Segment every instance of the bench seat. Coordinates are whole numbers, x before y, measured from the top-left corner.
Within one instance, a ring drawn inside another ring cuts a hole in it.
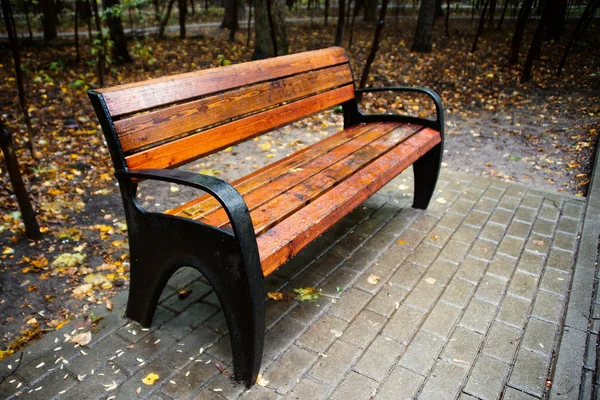
[[[414,124],[389,122],[360,124],[342,131],[236,181],[231,183],[243,197],[249,209],[255,232],[264,276],[269,275],[327,229],[441,141],[439,132]],[[206,224],[231,231],[231,226],[226,212],[213,197],[203,196],[167,212],[172,215],[193,219]]]

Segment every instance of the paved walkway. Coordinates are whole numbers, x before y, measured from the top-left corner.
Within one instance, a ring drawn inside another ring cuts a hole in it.
[[[76,327],[74,322],[26,348],[17,369],[19,354],[0,363],[0,377],[14,371],[0,386],[0,397],[87,399],[362,399],[485,399],[590,398],[593,387],[600,306],[591,307],[595,283],[600,211],[594,187],[589,205],[584,198],[553,194],[492,179],[457,173],[443,173],[435,199],[425,212],[410,208],[413,181],[405,172],[265,281],[268,291],[292,292],[293,287],[315,286],[339,299],[323,298],[315,302],[267,301],[267,331],[262,372],[265,385],[246,390],[217,369],[216,363],[231,368],[230,346],[222,314],[212,290],[193,269],[181,270],[171,280],[163,295],[151,330],[146,331],[121,316],[127,293],[116,296],[112,313],[100,306],[94,315],[104,317],[89,346],[76,348],[65,339]],[[146,385],[141,381],[150,371],[160,376],[153,386]],[[176,291],[183,286],[192,293],[181,300]]]

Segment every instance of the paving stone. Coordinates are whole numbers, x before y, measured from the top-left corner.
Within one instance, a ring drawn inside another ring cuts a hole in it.
[[[397,340],[404,344],[408,342],[416,330],[425,315],[423,312],[402,305],[399,308],[386,325],[382,333],[383,335]]]
[[[278,323],[270,330],[265,334],[265,345],[264,354],[271,358],[275,359],[298,338],[305,328],[305,325],[293,319],[286,317]]]
[[[397,235],[380,230],[375,235],[371,237],[364,246],[380,252],[388,247],[396,241],[396,237]]]
[[[419,331],[415,336],[400,359],[399,364],[409,369],[422,375],[426,375],[432,367],[440,352],[445,344],[445,340],[431,333],[423,331]]]
[[[289,312],[286,317],[291,318],[306,325],[311,323],[330,308],[334,299],[325,296],[313,301],[304,301],[300,302],[293,308]],[[336,290],[336,296],[338,294]]]
[[[375,393],[378,383],[364,376],[351,371],[333,393],[329,399],[332,400],[346,400],[350,398],[365,399],[370,398],[371,395]]]
[[[534,304],[532,315],[548,322],[558,323],[559,319],[562,314],[565,299],[563,296],[543,291],[539,291]]]
[[[178,339],[182,338],[203,322],[217,313],[217,309],[206,304],[200,303],[191,305],[188,310],[174,318],[161,327],[161,330],[167,332]]]
[[[299,303],[296,300],[286,301],[267,300],[265,304],[265,323],[266,329],[270,329],[290,311],[294,307]],[[227,332],[226,322],[222,313],[219,313],[215,316],[219,319],[216,321],[214,316],[204,324],[220,332]],[[223,325],[216,325],[217,322]]]
[[[463,243],[468,245],[474,242],[478,236],[480,232],[480,230],[476,228],[465,225],[463,225],[456,230],[452,236],[452,240]]]
[[[559,216],[559,209],[553,206],[549,207],[550,206],[542,206],[539,212],[539,218],[546,219],[552,221],[557,221]]]
[[[334,250],[333,251],[341,255],[348,257],[363,246],[364,243],[368,240],[368,236],[360,235],[356,230],[344,236],[337,244],[336,243],[330,251]],[[331,268],[336,265],[328,262],[323,264],[325,268]],[[328,251],[326,254],[330,252]]]
[[[327,357],[320,357],[308,374],[320,381],[332,386],[339,382],[361,354],[361,350],[357,347],[338,339],[326,352]]]
[[[26,382],[14,375],[6,378],[0,385],[0,397],[6,399],[10,398],[14,395],[24,390],[28,391],[30,390],[27,386]]]
[[[509,383],[513,386],[540,397],[544,391],[550,360],[538,354],[525,349],[520,349],[517,356],[513,370],[509,379]]]
[[[153,317],[152,324],[149,330],[145,329],[137,322],[133,321],[122,327],[117,330],[117,335],[132,343],[136,343],[146,337],[151,332],[157,329],[176,315],[173,311],[159,305],[156,309]]]
[[[581,350],[585,348],[587,337],[586,333],[565,326],[558,353],[551,391],[550,398],[555,399],[569,399],[573,397],[569,394],[579,386],[582,379],[582,367],[584,363],[584,352]]]
[[[583,212],[583,208],[581,204],[576,204],[568,202],[564,204],[563,211],[563,215],[569,218],[577,219],[581,219],[580,218]]]
[[[524,251],[519,259],[517,268],[522,271],[535,275],[540,276],[544,263],[544,255],[534,252]]]
[[[520,206],[517,210],[514,216],[514,220],[516,220],[524,222],[531,224],[533,223],[538,215],[538,210],[536,209],[527,208],[522,206]]]
[[[464,216],[458,214],[450,213],[446,213],[438,223],[437,226],[445,228],[452,230],[455,230],[462,222],[464,218]]]
[[[231,341],[229,335],[225,335],[219,339],[211,346],[206,348],[205,351],[204,356],[194,353],[192,357],[194,360],[199,359],[203,359],[204,361],[211,360],[216,360],[222,363],[227,365],[232,363],[232,358]],[[162,357],[170,361],[172,359],[169,357],[170,353],[167,353]],[[267,355],[265,351],[263,354],[263,363],[265,358],[274,358]],[[269,344],[265,343],[265,348]]]
[[[519,206],[521,201],[520,198],[507,196],[505,194],[502,199],[498,204],[498,207],[509,210],[515,211],[518,207]]]
[[[598,339],[598,334],[593,334],[588,334],[588,341],[586,347],[586,351],[584,368],[592,371],[596,371],[596,359]]]
[[[462,367],[468,368],[473,362],[478,352],[484,337],[483,335],[461,327],[457,327],[453,333],[446,347],[441,355],[441,359],[454,363]]]
[[[483,354],[485,354],[506,363],[511,363],[516,352],[521,336],[521,329],[510,326],[495,320],[487,336],[483,349]]]
[[[346,328],[348,324],[343,320],[334,316],[328,315],[321,318],[306,331],[302,334],[298,340],[298,344],[319,353],[325,352],[326,349],[334,342],[336,338],[340,336]]]
[[[23,398],[37,400],[44,400],[53,399],[59,397],[62,392],[66,393],[76,385],[77,381],[74,377],[67,373],[59,370],[54,372],[32,385],[29,390],[22,388],[23,394],[18,396],[17,398]]]
[[[436,284],[442,286],[446,286],[449,281],[455,273],[459,266],[460,265],[441,259],[437,259],[431,266],[427,271],[424,277],[425,280],[429,280],[434,279]]]
[[[393,285],[385,284],[371,300],[368,304],[367,309],[389,318],[397,309],[402,301],[407,296],[408,291]],[[335,306],[332,308],[332,312]]]
[[[429,245],[422,243],[417,247],[409,257],[408,261],[412,263],[421,265],[426,267],[430,265],[437,256],[439,252],[439,248]]]
[[[25,352],[18,371],[18,375],[30,384],[37,381],[43,377],[49,374],[60,366],[56,361],[60,359],[72,360],[76,357],[81,355],[80,350],[73,345],[71,342],[63,343],[63,339],[55,344],[50,342],[55,348],[61,348],[57,351],[53,351],[51,347],[44,352],[33,351],[31,356]],[[16,359],[13,367],[17,365],[18,359]]]
[[[483,259],[488,261],[491,260],[496,250],[497,245],[489,241],[481,240],[476,240],[473,245],[468,255],[476,258]]]
[[[547,266],[563,271],[570,272],[572,267],[572,257],[573,257],[572,253],[562,250],[556,248],[552,248],[548,257]]]
[[[405,262],[398,269],[392,276],[388,281],[392,284],[405,289],[410,290],[414,287],[426,270],[425,268],[416,264]]]
[[[88,374],[90,374],[93,368],[96,372],[107,363],[111,357],[117,356],[117,351],[122,352],[127,351],[129,343],[115,335],[108,337],[96,344],[93,348],[85,349],[86,355],[81,355],[64,366],[75,375],[73,376]],[[65,344],[69,346],[73,344]]]
[[[386,322],[386,318],[369,310],[363,310],[349,326],[344,332],[342,336],[343,340],[356,346],[362,348],[366,348],[368,345],[374,338],[377,334],[384,326]]]
[[[253,387],[243,393],[240,397],[240,399],[247,400],[276,400],[281,398],[281,396],[272,390],[262,386],[258,385],[254,385]]]
[[[320,400],[325,399],[327,394],[331,390],[327,386],[305,378],[300,381],[284,399],[289,400]]]
[[[173,337],[166,333],[158,331],[159,332],[153,332],[146,336],[146,338],[137,343],[132,349],[125,349],[122,355],[114,359],[113,362],[125,370],[128,374],[132,375],[138,371],[142,366],[138,359],[142,359],[147,364],[158,357],[173,346],[176,341]]]
[[[482,333],[486,332],[496,312],[496,305],[491,304],[477,299],[472,299],[461,320],[461,325],[466,327],[476,332]]]
[[[506,390],[504,395],[503,400],[536,400],[537,398],[530,395],[519,390],[510,387],[506,387]]]
[[[462,391],[459,395],[458,400],[478,400],[477,398],[463,392]]]
[[[490,216],[489,214],[477,211],[473,211],[464,219],[463,224],[471,226],[480,229],[484,226]],[[497,222],[498,218],[497,219],[492,222]]]
[[[556,333],[558,326],[535,318],[530,318],[527,324],[522,342],[522,347],[541,354],[547,357],[551,356],[554,349]]]
[[[186,290],[191,290],[191,293],[186,297],[182,299],[178,296],[172,296],[162,303],[161,305],[170,309],[176,312],[181,312],[193,303],[199,300],[209,293],[212,289],[211,287],[205,284],[200,281],[196,281],[186,287]]]
[[[338,249],[337,244],[334,248],[325,253],[325,254],[313,263],[308,266],[304,271],[309,271],[314,274],[320,276],[324,277],[329,275],[339,267],[349,256],[349,254],[345,253],[344,250]]]
[[[563,216],[560,217],[557,228],[558,231],[569,233],[573,235],[575,235],[579,232],[579,228],[580,224],[578,219],[571,219],[563,215]]]
[[[203,326],[202,325],[194,330],[172,347],[171,351],[168,351],[162,354],[160,358],[165,362],[176,368],[182,368],[191,362],[190,358],[195,359],[204,358],[202,349],[208,349],[212,344],[216,343],[219,337],[215,332]],[[229,335],[223,337],[224,342],[229,340]]]
[[[516,271],[512,279],[508,288],[507,293],[516,296],[523,297],[528,299],[532,299],[537,289],[538,283],[538,278],[529,274],[524,273],[520,271]]]
[[[539,218],[534,224],[531,232],[542,236],[551,237],[553,236],[556,229],[556,224],[552,221],[544,220]]]
[[[458,199],[460,200],[455,201],[450,210],[455,213],[462,215],[467,215],[474,205],[474,203],[463,199]]]
[[[183,287],[187,286],[199,279],[202,275],[199,271],[193,268],[189,267],[183,267],[178,270],[171,277],[167,283],[173,290],[177,291]]]
[[[449,304],[458,308],[463,309],[466,307],[473,294],[475,290],[476,286],[470,282],[458,278],[454,278],[449,284],[446,288],[443,294],[440,299],[441,301]]]
[[[538,196],[532,196],[528,194],[522,201],[521,205],[527,207],[531,208],[536,209],[540,207],[542,203],[542,199]]]
[[[475,296],[477,299],[482,300],[494,304],[499,304],[502,298],[507,286],[507,282],[502,279],[490,275],[486,275],[481,281],[476,291]]]
[[[291,346],[283,355],[280,359],[273,363],[263,374],[264,378],[269,382],[269,387],[281,394],[285,394],[290,391],[303,374],[308,370],[317,359],[317,355],[311,352],[296,346]]]
[[[529,235],[529,237],[525,246],[526,250],[538,253],[539,254],[546,255],[550,248],[550,239],[536,234]]]
[[[316,287],[320,286],[320,284],[325,278],[312,272],[307,270],[301,272],[290,281],[288,285],[281,289],[284,290],[287,288],[312,287]]]
[[[497,199],[482,198],[478,200],[476,204],[473,208],[474,210],[490,214],[498,205],[498,203]]]
[[[520,329],[525,325],[531,304],[531,300],[513,296],[508,294],[503,301],[498,314],[497,320]]]
[[[422,329],[435,333],[441,336],[448,337],[458,318],[461,312],[461,309],[442,303],[437,303],[423,324]]]
[[[509,365],[503,363],[492,358],[482,355],[478,359],[465,387],[464,391],[473,395],[483,400],[493,400],[498,399],[503,387],[504,380],[509,369]]]
[[[573,235],[561,232],[556,232],[554,237],[553,246],[560,249],[566,250],[570,252],[574,252],[576,248],[577,241],[577,237]]]
[[[489,218],[489,221],[492,222],[503,225],[508,226],[512,219],[514,214],[514,211],[499,209],[499,208],[492,212],[492,213]]]
[[[469,245],[456,241],[453,237],[446,245],[440,254],[440,257],[446,260],[454,262],[459,263],[463,260],[469,249]]]
[[[506,189],[503,189],[495,187],[490,187],[485,190],[485,191],[482,196],[483,197],[493,199],[500,199],[504,193]]]
[[[521,239],[505,236],[498,248],[498,253],[506,255],[512,257],[517,258],[519,257],[524,244],[524,241]]]
[[[362,356],[354,368],[354,370],[381,383],[390,369],[395,363],[396,359],[405,346],[392,339],[378,335]]]
[[[467,257],[463,262],[459,264],[459,268],[456,274],[456,276],[466,280],[474,284],[477,284],[483,276],[484,272],[488,267],[488,263],[482,260],[476,259],[471,257]]]
[[[484,227],[479,236],[482,239],[496,243],[499,243],[503,236],[506,230],[506,226],[498,224],[492,222],[488,222]]]
[[[372,295],[378,292],[382,286],[386,284],[393,271],[375,262],[360,276],[353,286],[356,288]],[[373,280],[373,277],[377,277],[377,279]]]
[[[428,233],[423,242],[423,243],[434,246],[440,248],[444,246],[453,234],[453,231],[448,229],[436,226],[435,228]]]
[[[339,268],[336,270],[323,281],[321,288],[322,292],[327,294],[337,296],[339,293],[341,287],[344,291],[349,288],[351,284],[355,281],[358,275],[357,271],[350,270],[343,268]]]
[[[438,218],[422,214],[415,219],[409,228],[419,231],[428,232],[435,226],[438,221]]]
[[[167,384],[174,372],[171,366],[165,363],[159,358],[145,365],[134,374],[116,389],[110,393],[113,396],[117,399],[127,399],[144,398],[154,392],[158,391],[160,387],[164,387],[165,382]],[[150,373],[155,373],[159,375],[159,378],[154,385],[145,385],[141,380]],[[137,393],[138,389],[140,393]]]
[[[443,289],[437,285],[428,282],[422,279],[408,295],[404,301],[404,304],[424,311],[428,311],[433,305],[436,301]]]
[[[331,307],[329,312],[334,315],[348,322],[352,321],[364,306],[371,298],[369,294],[361,290],[351,288],[342,294],[341,298]]]
[[[407,400],[412,399],[425,378],[423,376],[397,365],[393,370],[379,390],[374,398],[376,400]]]
[[[488,269],[487,274],[501,278],[507,280],[511,278],[516,267],[517,262],[514,258],[504,255],[500,254],[496,254],[496,255],[490,264]]]
[[[448,400],[455,399],[462,385],[462,382],[468,371],[464,368],[448,362],[439,360],[436,364],[433,370],[425,384],[419,396],[419,399],[428,400],[426,399],[437,400]]]
[[[115,384],[120,385],[129,377],[118,369],[113,369],[109,367],[104,367],[101,369],[96,369],[93,375],[87,374],[87,376],[73,388],[60,397],[62,399],[81,400],[86,399],[99,399],[106,398],[107,392],[107,388]]]
[[[288,279],[278,275],[277,273],[273,273],[268,276],[264,279],[264,287],[265,292],[274,292],[279,291],[288,283]]]
[[[367,246],[363,246],[348,258],[343,264],[344,268],[356,271],[356,272],[360,273],[366,270],[377,258],[379,254],[379,250],[375,250]]]
[[[530,231],[532,228],[531,224],[525,222],[519,221],[515,219],[510,224],[506,232],[507,235],[522,239],[526,239]]]

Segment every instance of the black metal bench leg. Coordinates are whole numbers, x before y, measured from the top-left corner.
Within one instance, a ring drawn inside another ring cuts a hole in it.
[[[430,150],[413,164],[414,180],[415,189],[413,205],[414,208],[423,209],[427,208],[434,192],[440,171],[443,147],[441,142]]]

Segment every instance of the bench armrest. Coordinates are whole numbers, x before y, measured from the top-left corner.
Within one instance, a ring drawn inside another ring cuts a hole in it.
[[[211,176],[185,171],[161,169],[143,169],[145,170],[127,171],[116,171],[115,175],[120,179],[124,178],[129,179],[142,179],[162,181],[187,186],[205,191],[217,199],[229,217],[235,235],[239,240],[240,238],[255,237],[253,224],[246,204],[242,196],[235,188],[225,181]]]
[[[444,115],[441,97],[434,91],[426,88],[412,87],[375,87],[371,88],[356,89],[355,93],[381,92],[385,91],[402,92],[411,92],[425,94],[433,100],[436,108],[436,120],[434,126],[443,136],[444,120]],[[426,120],[422,118],[408,117],[407,118],[418,120]]]

